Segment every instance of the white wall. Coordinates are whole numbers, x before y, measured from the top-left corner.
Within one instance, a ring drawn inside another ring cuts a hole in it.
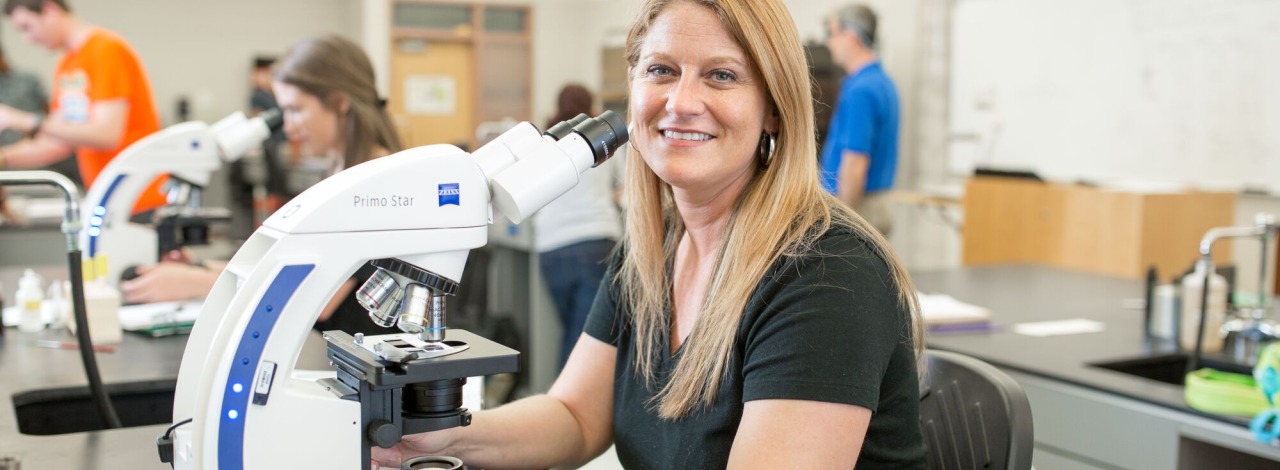
[[[381,96],[389,96],[390,80],[390,35],[389,26],[391,19],[391,9],[389,0],[357,0],[359,4],[361,23],[360,39],[375,69],[378,88]]]
[[[968,145],[955,147],[952,162],[959,170],[977,165],[1032,169],[1051,179],[1101,182],[1138,179],[1229,189],[1257,188],[1280,194],[1280,108],[1280,95],[1273,92],[1280,78],[1280,2],[1243,0],[1185,0],[1172,4],[1139,0],[989,0],[959,2],[955,9],[952,131],[976,136]]]
[[[557,94],[563,85],[571,83],[582,84],[594,92],[599,92],[601,81],[601,49],[606,30],[612,22],[612,16],[629,16],[634,7],[627,2],[600,0],[540,0],[535,3],[534,46],[534,121],[540,125],[550,118],[555,110]],[[608,7],[607,11],[596,10],[600,6]]]
[[[325,33],[337,33],[356,39],[361,27],[357,0],[69,0],[73,11],[88,22],[111,29],[126,38],[138,52],[150,77],[163,123],[170,124],[176,117],[176,98],[184,95],[192,98],[192,119],[215,120],[233,111],[246,109],[249,93],[248,76],[253,56],[261,54],[280,55],[292,44],[303,37]],[[6,23],[1,36],[7,57],[14,67],[34,72],[48,79],[53,72],[58,55],[26,42]]]

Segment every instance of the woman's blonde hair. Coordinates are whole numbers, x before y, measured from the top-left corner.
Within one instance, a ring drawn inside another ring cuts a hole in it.
[[[918,357],[923,350],[923,338],[914,286],[886,239],[846,205],[828,193],[819,185],[810,71],[792,18],[780,0],[647,0],[628,32],[625,54],[630,67],[635,68],[645,38],[655,20],[673,3],[690,2],[713,10],[743,49],[765,85],[765,99],[778,118],[777,149],[770,165],[760,167],[734,207],[706,295],[694,326],[683,346],[681,361],[651,403],[663,419],[678,419],[701,407],[711,405],[725,375],[744,308],[758,283],[779,257],[801,255],[811,250],[815,241],[833,225],[845,227],[866,240],[894,276],[900,304],[910,312],[912,338]],[[672,202],[672,191],[641,158],[628,158],[625,189],[629,201],[623,245],[623,262],[614,282],[619,282],[636,339],[636,370],[649,383],[656,383],[656,360],[669,330],[671,279],[667,268],[685,228]]]
[[[338,112],[338,96],[346,96],[349,108],[340,118],[342,126],[344,169],[366,161],[376,145],[394,153],[403,148],[390,118],[385,109],[385,102],[378,97],[374,72],[371,62],[361,47],[349,40],[333,34],[305,39],[295,45],[278,61],[273,76],[274,80],[295,86],[302,91],[318,98],[326,108]]]

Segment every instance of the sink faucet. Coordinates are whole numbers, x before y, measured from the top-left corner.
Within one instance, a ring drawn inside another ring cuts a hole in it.
[[[1256,237],[1262,246],[1259,264],[1258,297],[1258,305],[1253,314],[1255,322],[1254,328],[1258,328],[1266,307],[1269,294],[1266,281],[1269,265],[1268,249],[1275,233],[1280,233],[1280,227],[1274,214],[1260,213],[1255,216],[1255,224],[1247,226],[1225,227],[1212,228],[1205,234],[1200,243],[1200,257],[1197,262],[1197,269],[1210,274],[1212,266],[1211,250],[1215,242],[1223,239]],[[1199,324],[1197,330],[1195,351],[1188,362],[1188,373],[1199,368],[1199,359],[1202,352],[1208,306],[1208,293],[1210,289],[1210,276],[1206,274],[1201,292]],[[1251,337],[1257,339],[1261,336],[1244,336],[1247,341]],[[1270,328],[1260,329],[1270,333]]]

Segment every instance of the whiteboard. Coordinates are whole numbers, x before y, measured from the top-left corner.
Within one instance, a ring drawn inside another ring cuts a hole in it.
[[[974,166],[1029,169],[1054,179],[1096,181],[1140,179],[1226,189],[1258,188],[1280,193],[1280,31],[1280,0],[959,0],[956,6],[952,34],[949,167],[956,172],[971,171]]]

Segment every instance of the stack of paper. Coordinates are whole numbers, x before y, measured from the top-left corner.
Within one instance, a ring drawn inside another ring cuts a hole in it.
[[[202,301],[188,301],[186,302],[163,302],[126,306],[119,308],[119,317],[121,326],[124,330],[159,336],[188,332],[201,311]]]

